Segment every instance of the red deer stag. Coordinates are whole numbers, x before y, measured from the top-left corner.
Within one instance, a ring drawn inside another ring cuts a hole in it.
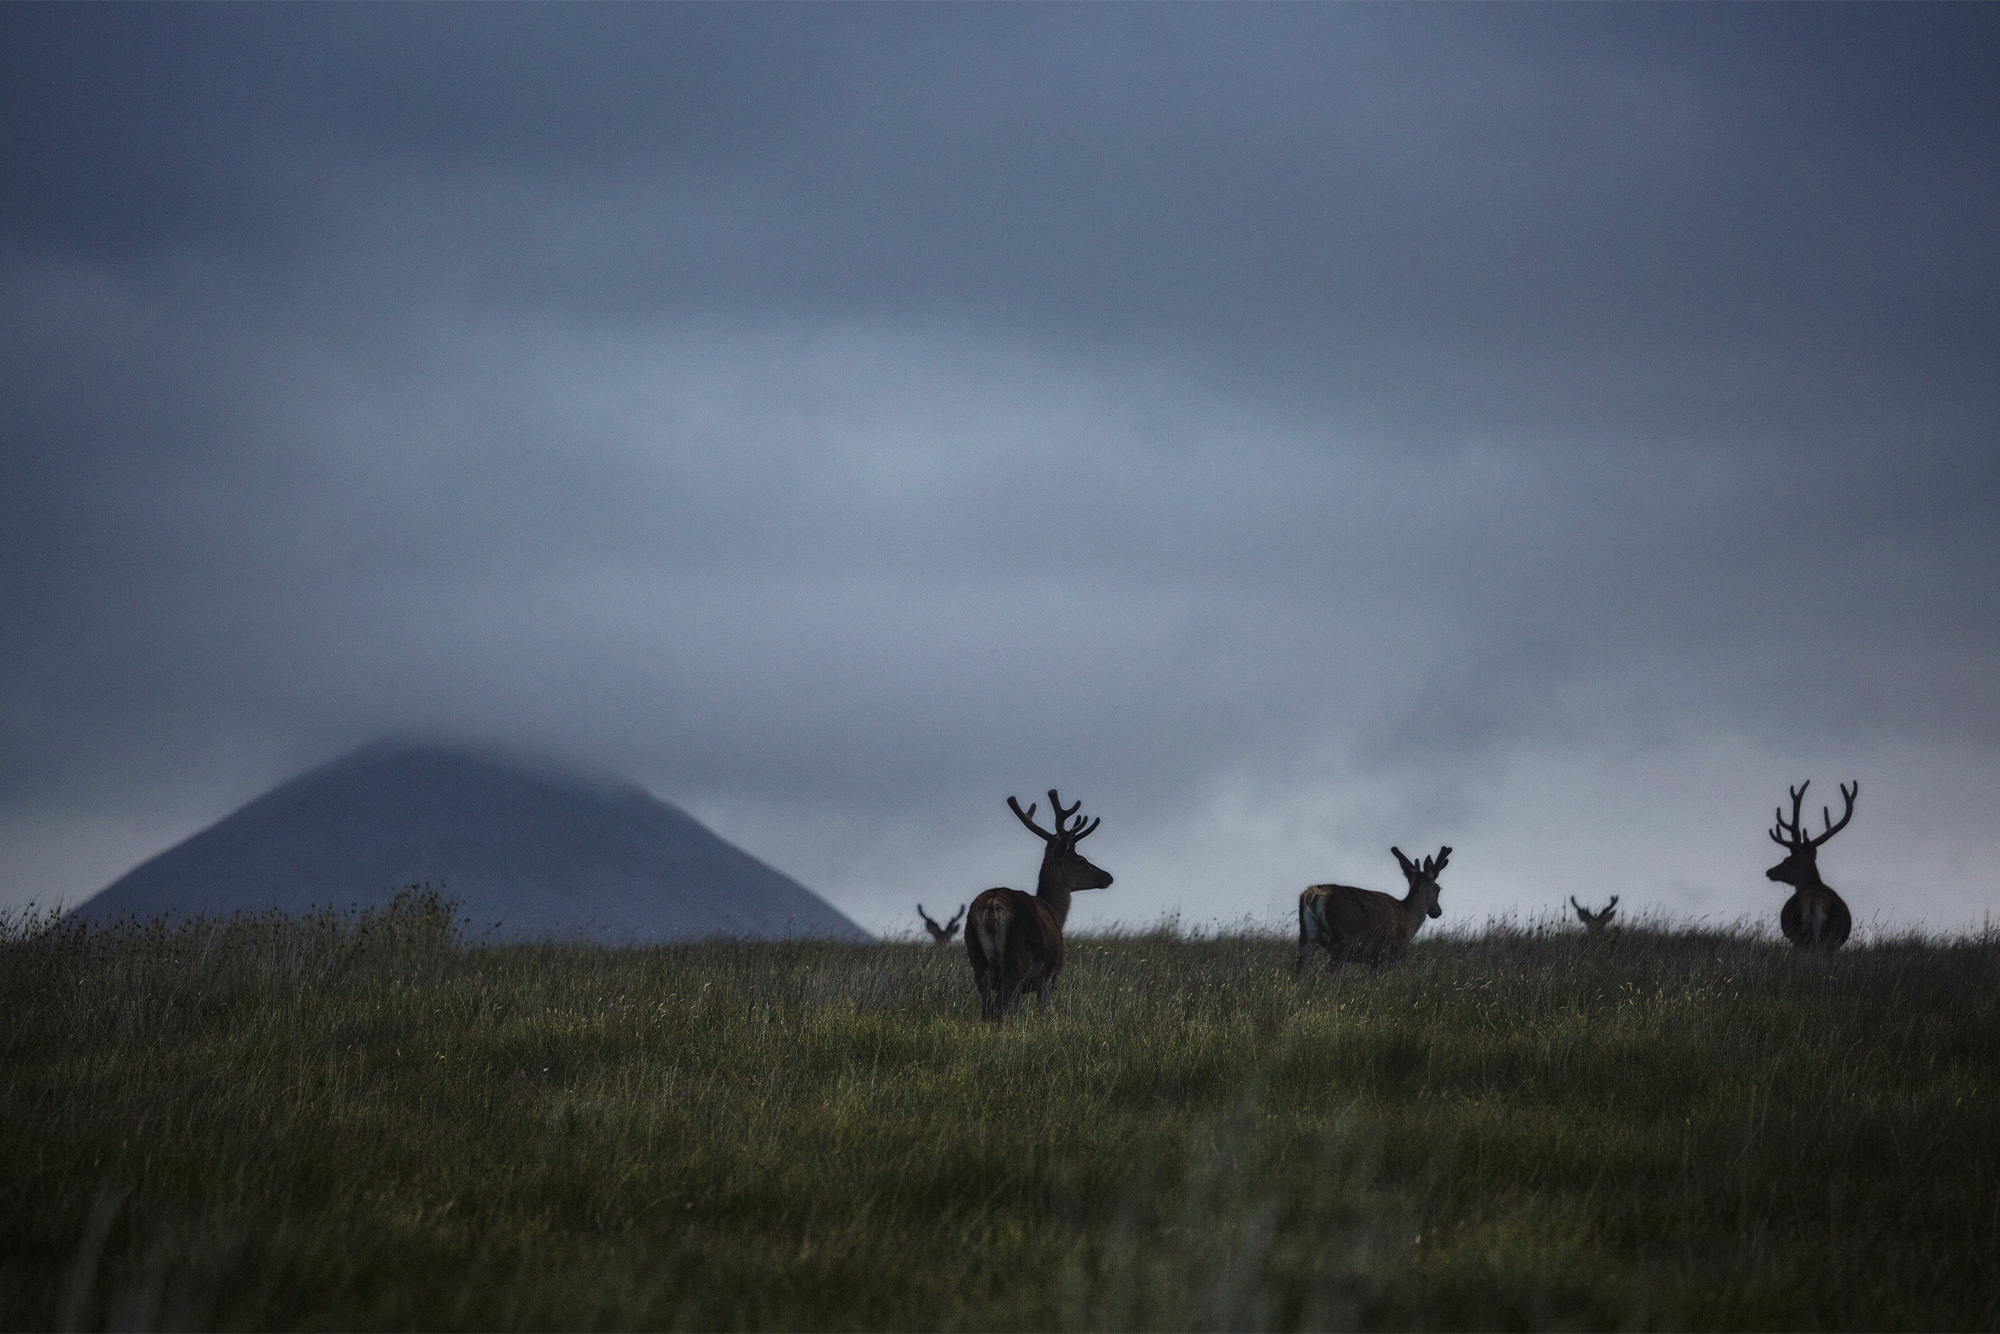
[[[1334,884],[1314,885],[1301,892],[1299,906],[1299,952],[1295,971],[1302,973],[1315,947],[1329,951],[1328,971],[1354,959],[1375,963],[1399,959],[1427,917],[1441,917],[1436,876],[1444,869],[1452,849],[1446,845],[1433,857],[1428,855],[1421,865],[1412,862],[1397,848],[1392,848],[1409,885],[1407,895],[1399,900],[1387,893]]]
[[[1013,795],[1006,802],[1023,824],[1046,843],[1035,895],[1004,887],[989,888],[974,899],[965,927],[965,942],[980,995],[982,1017],[998,1022],[1029,988],[1037,990],[1042,1007],[1049,1005],[1053,984],[1064,963],[1062,932],[1074,892],[1111,886],[1113,877],[1076,852],[1076,844],[1096,830],[1101,820],[1084,821],[1078,814],[1080,802],[1064,809],[1054,788],[1047,793],[1056,817],[1054,833],[1041,829],[1032,818],[1037,807],[1032,803],[1024,814]]]
[[[1619,897],[1614,894],[1605,908],[1595,913],[1585,908],[1572,895],[1570,901],[1578,916],[1592,936],[1602,934],[1610,923]]]
[[[940,925],[926,913],[919,902],[916,908],[935,944],[941,946],[948,945],[956,936],[960,919],[964,916],[966,909],[962,904],[957,912],[947,923]]]
[[[1801,829],[1801,808],[1810,780],[1791,791],[1793,814],[1788,823],[1779,807],[1770,838],[1789,850],[1783,861],[1766,871],[1767,879],[1792,885],[1795,891],[1781,909],[1780,923],[1783,934],[1797,948],[1832,952],[1844,944],[1851,932],[1851,915],[1843,900],[1821,880],[1816,864],[1816,850],[1850,822],[1858,789],[1858,780],[1850,787],[1840,786],[1846,807],[1840,822],[1832,822],[1829,808],[1822,807],[1824,830],[1819,836],[1806,836]]]

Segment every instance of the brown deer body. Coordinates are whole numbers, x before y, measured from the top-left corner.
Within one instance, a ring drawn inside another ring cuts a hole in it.
[[[1851,933],[1851,915],[1843,899],[1821,880],[1816,864],[1817,848],[1846,826],[1852,816],[1859,783],[1840,787],[1846,806],[1840,822],[1832,821],[1829,808],[1822,807],[1824,830],[1819,836],[1806,836],[1801,830],[1801,806],[1810,780],[1791,791],[1794,812],[1788,823],[1779,807],[1774,827],[1768,833],[1773,840],[1789,850],[1785,859],[1765,873],[1770,880],[1793,885],[1794,892],[1781,909],[1780,929],[1795,948],[1830,952],[1842,947]]]
[[[916,907],[934,943],[939,946],[948,945],[956,936],[960,919],[964,916],[966,910],[965,905],[961,905],[957,912],[942,926],[927,914],[919,902]]]
[[[1570,902],[1591,936],[1602,934],[1609,925],[1614,914],[1615,907],[1619,900],[1618,895],[1613,895],[1605,908],[1595,913],[1585,908],[1571,895]]]
[[[1012,795],[1007,800],[1015,815],[1046,844],[1035,895],[1000,886],[983,892],[973,901],[965,927],[965,943],[980,996],[982,1017],[996,1022],[1029,988],[1037,991],[1043,1008],[1049,1004],[1055,978],[1064,964],[1063,932],[1073,892],[1110,886],[1114,878],[1077,853],[1075,844],[1096,830],[1099,821],[1084,822],[1077,814],[1081,802],[1064,809],[1054,788],[1047,793],[1055,814],[1055,833],[1046,832],[1034,823],[1034,804],[1024,813]]]
[[[1412,862],[1397,848],[1391,848],[1410,886],[1402,900],[1386,893],[1333,884],[1314,885],[1301,892],[1299,904],[1299,950],[1295,971],[1302,973],[1314,949],[1324,948],[1329,952],[1328,971],[1352,959],[1376,964],[1401,958],[1412,938],[1427,918],[1441,916],[1436,877],[1445,867],[1452,849],[1445,845],[1436,856],[1427,856],[1421,865]]]

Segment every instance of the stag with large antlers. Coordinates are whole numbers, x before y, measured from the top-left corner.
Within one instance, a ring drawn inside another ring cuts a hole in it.
[[[1315,948],[1325,948],[1330,956],[1327,965],[1329,972],[1351,959],[1377,963],[1399,959],[1426,918],[1442,916],[1436,877],[1445,867],[1453,849],[1446,845],[1434,856],[1426,856],[1420,866],[1392,847],[1408,883],[1408,893],[1400,900],[1387,893],[1334,884],[1313,885],[1302,891],[1299,903],[1299,951],[1295,971],[1302,973]]]
[[[1610,924],[1619,896],[1613,895],[1604,909],[1595,913],[1585,908],[1571,895],[1570,902],[1590,935],[1601,935]]]
[[[1042,1007],[1049,1005],[1054,981],[1064,964],[1063,932],[1073,892],[1108,887],[1114,878],[1078,853],[1075,845],[1097,829],[1100,820],[1083,821],[1079,802],[1064,809],[1054,788],[1047,793],[1055,816],[1053,833],[1034,823],[1035,803],[1024,812],[1011,794],[1006,802],[1022,823],[1046,843],[1035,895],[1000,886],[983,892],[973,901],[965,928],[965,941],[981,1000],[982,1017],[996,1022],[1029,989],[1037,990]]]
[[[948,945],[956,936],[960,919],[964,916],[966,909],[962,904],[956,913],[942,926],[927,914],[919,902],[916,908],[935,944],[941,946]]]
[[[1815,837],[1806,835],[1801,826],[1801,808],[1810,780],[1790,791],[1794,812],[1788,822],[1779,807],[1769,837],[1789,851],[1784,859],[1766,872],[1768,879],[1794,886],[1794,892],[1781,909],[1780,929],[1796,948],[1830,952],[1842,946],[1851,932],[1851,915],[1842,898],[1821,880],[1816,864],[1817,849],[1850,823],[1859,782],[1840,788],[1846,805],[1842,818],[1834,823],[1826,806],[1822,808],[1824,831]]]

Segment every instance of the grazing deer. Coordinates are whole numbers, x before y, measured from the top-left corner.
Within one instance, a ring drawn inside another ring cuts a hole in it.
[[[1418,865],[1392,846],[1409,886],[1406,896],[1399,900],[1387,893],[1334,884],[1314,885],[1301,892],[1299,904],[1299,951],[1295,972],[1302,972],[1314,949],[1322,946],[1329,952],[1328,971],[1353,958],[1373,963],[1399,959],[1427,917],[1441,917],[1436,876],[1445,868],[1452,849],[1446,845]]]
[[[1795,891],[1781,909],[1780,923],[1783,934],[1797,948],[1832,952],[1846,942],[1851,930],[1851,915],[1843,900],[1821,880],[1816,864],[1816,850],[1850,822],[1858,789],[1858,779],[1850,789],[1841,785],[1846,808],[1840,822],[1832,822],[1829,808],[1822,806],[1824,830],[1819,836],[1806,836],[1801,829],[1801,805],[1810,780],[1791,791],[1793,814],[1788,823],[1779,807],[1770,838],[1789,850],[1783,861],[1766,871],[1767,879],[1792,885]]]
[[[1610,923],[1619,900],[1617,895],[1613,895],[1605,908],[1595,913],[1585,908],[1572,895],[1570,901],[1578,916],[1592,936],[1602,934]]]
[[[954,916],[942,926],[927,914],[919,902],[916,908],[924,921],[925,925],[935,944],[941,946],[948,945],[956,935],[960,919],[964,916],[966,909],[963,904]]]
[[[1054,788],[1047,793],[1056,816],[1053,834],[1034,823],[1035,804],[1024,813],[1011,794],[1006,802],[1023,824],[1046,844],[1035,895],[1004,887],[989,888],[974,899],[965,928],[965,942],[980,995],[982,1017],[998,1022],[1027,989],[1037,989],[1042,1007],[1049,1005],[1053,984],[1065,961],[1062,934],[1073,892],[1111,886],[1114,878],[1078,853],[1075,845],[1097,829],[1100,820],[1085,822],[1078,814],[1080,802],[1064,809]]]

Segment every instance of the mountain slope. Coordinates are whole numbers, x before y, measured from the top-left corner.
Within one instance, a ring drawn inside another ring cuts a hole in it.
[[[540,761],[430,745],[381,743],[299,776],[128,873],[75,911],[93,920],[167,913],[216,915],[274,907],[295,914],[318,906],[379,903],[403,885],[430,881],[459,901],[475,938],[579,937],[610,941],[658,941],[719,936],[771,939],[799,935],[861,940],[868,935],[804,886],[714,835],[693,818],[628,782],[580,774]]]

